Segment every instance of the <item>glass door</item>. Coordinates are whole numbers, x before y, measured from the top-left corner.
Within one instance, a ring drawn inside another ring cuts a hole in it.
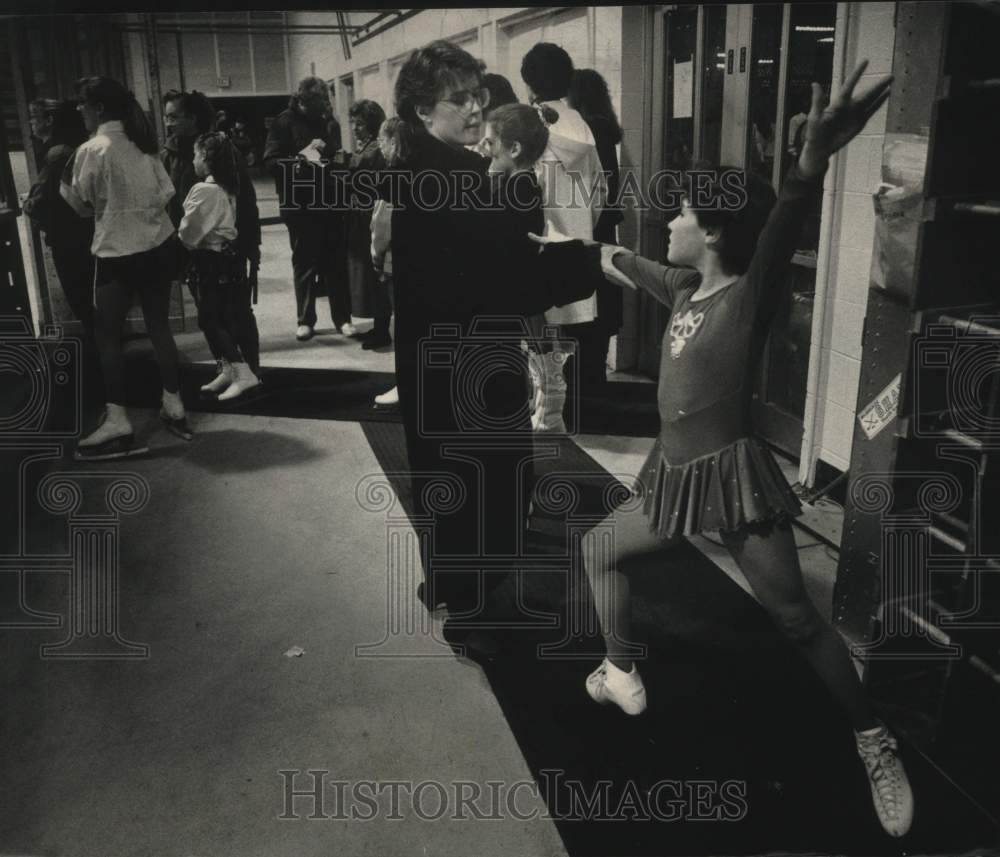
[[[811,82],[816,81],[829,91],[832,78],[836,3],[753,6],[753,15],[745,167],[771,180],[777,192],[800,151],[805,119],[811,100]],[[821,197],[817,197],[805,221],[776,311],[757,382],[754,400],[754,419],[759,434],[797,459],[800,455],[816,284],[817,253],[820,233]]]
[[[661,108],[653,127],[660,127],[660,169],[684,169],[699,161],[747,169],[769,180],[777,190],[798,153],[814,80],[828,88],[831,82],[836,3],[787,4],[675,6],[663,12],[663,31],[651,67],[662,69]],[[767,440],[796,458],[800,456],[811,333],[821,200],[807,218],[775,315],[756,384],[753,408],[757,431]],[[668,320],[660,304],[640,296],[639,369],[653,378],[658,376],[662,335]],[[665,227],[676,211],[654,211],[647,218],[647,252],[665,259],[668,239]]]

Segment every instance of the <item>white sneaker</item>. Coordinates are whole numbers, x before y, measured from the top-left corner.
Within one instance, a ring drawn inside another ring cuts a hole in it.
[[[392,389],[382,394],[378,395],[374,398],[374,403],[379,406],[388,406],[397,405],[399,402],[398,387],[393,387]]]
[[[223,391],[232,383],[234,376],[232,365],[226,359],[220,359],[217,363],[218,374],[213,380],[200,387],[201,392],[218,394]]]
[[[909,830],[913,820],[914,804],[912,792],[904,767],[898,755],[897,740],[883,724],[875,730],[855,733],[857,748],[867,770],[873,802],[879,819],[886,832],[893,837],[901,837]]]
[[[314,334],[313,328],[308,325],[299,325],[296,330],[296,338],[300,341],[306,341],[312,338]]]
[[[233,364],[234,378],[231,384],[218,397],[219,401],[225,401],[234,399],[246,392],[260,385],[260,380],[249,367],[246,363],[241,362]]]
[[[350,337],[357,335],[357,328],[351,322],[347,322],[337,328],[339,333],[345,336]]]
[[[646,691],[634,663],[629,674],[611,664],[606,657],[600,665],[586,680],[586,689],[591,698],[600,704],[615,703],[627,714],[635,716],[641,714],[646,708]]]

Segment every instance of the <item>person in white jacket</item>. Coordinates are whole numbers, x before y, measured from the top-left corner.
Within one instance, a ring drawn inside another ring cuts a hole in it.
[[[530,98],[539,110],[549,129],[549,143],[536,168],[543,195],[546,228],[575,239],[590,240],[606,198],[606,183],[593,134],[580,113],[571,107],[566,99],[574,71],[572,60],[562,47],[549,43],[538,43],[524,56],[521,67],[522,78],[529,89]],[[597,295],[593,293],[587,298],[562,307],[550,308],[544,315],[545,327],[557,326],[558,339],[541,342],[540,351],[529,354],[529,368],[534,388],[533,428],[537,431],[567,432],[564,415],[567,387],[565,372],[574,347],[566,343],[575,340],[582,348],[591,337],[597,315]],[[534,334],[541,339],[542,325],[536,319]]]
[[[104,418],[96,430],[78,442],[77,458],[97,459],[118,458],[147,451],[134,446],[133,429],[126,412],[121,330],[134,295],[138,294],[147,331],[152,343],[163,383],[161,418],[168,430],[186,440],[193,438],[179,393],[178,354],[168,322],[171,278],[177,246],[173,226],[165,207],[176,191],[158,157],[159,145],[152,126],[131,93],[114,79],[93,77],[78,81],[79,108],[92,137],[78,148],[63,174],[59,193],[80,217],[94,217],[95,227],[91,252],[96,258],[96,334],[107,399]]]

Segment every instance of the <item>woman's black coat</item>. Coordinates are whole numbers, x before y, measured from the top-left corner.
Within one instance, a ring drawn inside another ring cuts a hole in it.
[[[585,297],[594,289],[594,248],[583,249],[578,242],[548,246],[543,254],[526,236],[545,229],[540,198],[533,176],[523,173],[501,185],[487,177],[488,162],[477,154],[450,146],[425,133],[418,134],[399,181],[389,196],[393,200],[392,235],[396,316],[395,342],[397,378],[417,515],[433,516],[435,555],[514,553],[531,486],[532,445],[525,357],[519,345],[526,336],[523,317]],[[434,575],[438,599],[472,607],[474,575]],[[445,510],[431,498],[433,474],[439,474],[460,496]],[[502,206],[503,192],[518,204]]]

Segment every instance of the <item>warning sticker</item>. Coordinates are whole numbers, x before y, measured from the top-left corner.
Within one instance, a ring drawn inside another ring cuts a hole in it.
[[[880,392],[876,398],[862,409],[857,418],[868,439],[872,439],[891,423],[897,414],[901,380],[901,374],[897,374],[891,382]]]

